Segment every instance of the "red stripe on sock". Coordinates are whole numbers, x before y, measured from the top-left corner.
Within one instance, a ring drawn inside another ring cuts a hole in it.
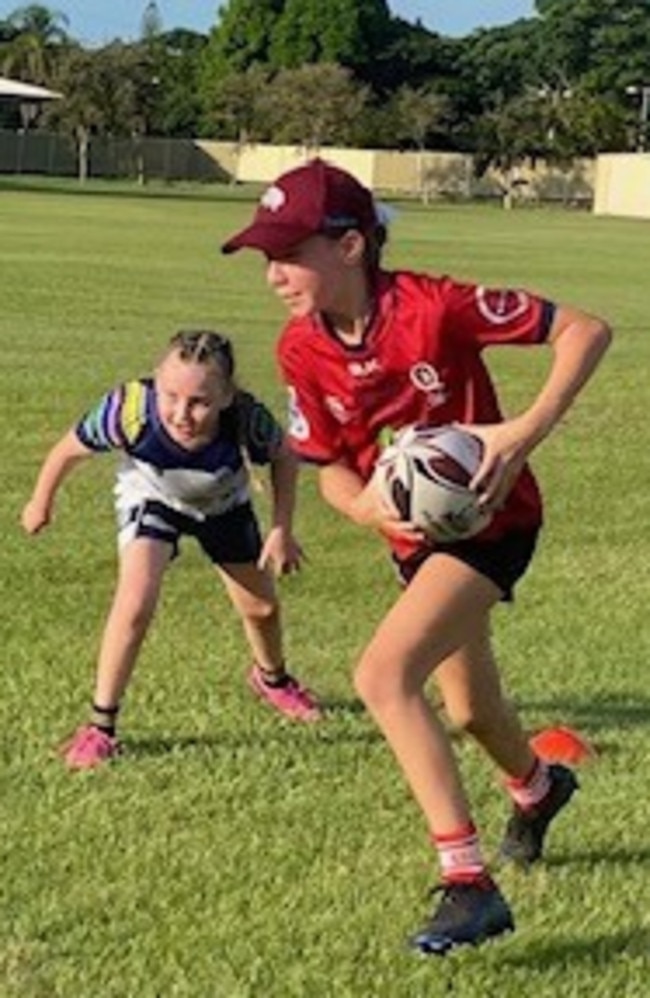
[[[550,788],[549,766],[537,757],[529,774],[523,779],[510,778],[505,781],[505,786],[511,798],[517,806],[523,810],[528,810],[533,808],[543,800]]]
[[[442,878],[445,883],[466,883],[482,881],[487,876],[476,829],[472,822],[450,833],[432,834],[432,840],[438,854],[441,870]]]

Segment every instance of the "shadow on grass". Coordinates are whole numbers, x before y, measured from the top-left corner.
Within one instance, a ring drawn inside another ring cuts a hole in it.
[[[613,848],[609,849],[587,849],[580,851],[572,849],[570,853],[544,857],[544,867],[558,869],[564,867],[576,867],[583,866],[592,872],[595,865],[604,863],[630,867],[636,875],[639,868],[645,868],[645,864],[650,861],[650,849],[639,848],[629,849]],[[650,945],[647,953],[650,957]]]
[[[142,186],[135,183],[130,187],[124,182],[116,181],[114,189],[105,180],[94,186],[92,180],[82,184],[75,180],[54,182],[33,177],[8,181],[0,179],[0,192],[19,192],[84,197],[131,199],[202,201],[214,203],[227,201],[238,202],[254,202],[257,197],[257,189],[251,185],[240,185],[214,181],[203,183],[196,182],[195,186],[175,187],[172,182],[168,186],[163,183]]]
[[[212,752],[240,750],[246,748],[265,751],[276,745],[286,745],[289,732],[294,733],[297,741],[309,737],[311,745],[322,743],[373,744],[383,740],[379,731],[373,727],[362,730],[354,730],[333,723],[332,715],[314,724],[305,724],[281,718],[271,718],[272,724],[265,723],[252,732],[248,726],[240,732],[224,731],[205,734],[157,735],[141,738],[127,736],[123,740],[125,755],[132,758],[156,757],[189,752]],[[339,707],[351,716],[363,713],[362,705],[343,704]],[[334,709],[332,704],[326,703],[328,712]]]
[[[533,942],[528,946],[526,954],[516,955],[507,954],[502,963],[515,967],[527,967],[538,971],[547,969],[552,966],[569,966],[574,969],[577,964],[584,964],[594,968],[608,969],[623,957],[647,957],[650,950],[650,930],[639,929],[628,932],[615,932],[581,940],[567,938],[556,942],[537,945]]]
[[[335,700],[322,698],[321,701],[325,710],[328,715],[332,716],[336,715],[341,716],[358,716],[367,714],[366,709],[361,701],[357,699],[341,699]]]
[[[650,699],[644,691],[639,690],[633,693],[617,694],[596,697],[592,700],[587,700],[564,696],[560,698],[552,698],[540,700],[518,701],[517,706],[520,713],[534,712],[549,715],[549,723],[575,724],[596,736],[601,731],[614,727],[620,730],[628,730],[639,727],[647,728],[650,717]]]

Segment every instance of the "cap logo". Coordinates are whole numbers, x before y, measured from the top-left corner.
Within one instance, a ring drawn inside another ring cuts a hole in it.
[[[285,204],[287,199],[284,191],[276,185],[271,185],[264,193],[260,202],[261,206],[272,212],[278,212]]]

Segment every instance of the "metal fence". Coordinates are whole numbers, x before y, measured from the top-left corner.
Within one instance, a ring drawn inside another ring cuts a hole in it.
[[[232,178],[216,159],[206,153],[199,143],[191,139],[123,138],[91,137],[88,150],[88,177],[115,178],[211,181],[227,181]],[[72,137],[53,133],[0,131],[0,174],[39,174],[53,176],[79,176],[79,160],[76,144]]]

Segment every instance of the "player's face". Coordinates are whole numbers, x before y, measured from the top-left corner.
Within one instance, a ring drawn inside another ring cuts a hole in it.
[[[363,239],[357,233],[349,233],[347,237],[336,240],[317,235],[306,240],[286,254],[267,260],[267,282],[293,316],[300,317],[316,312],[345,312],[346,304],[355,286],[365,284],[363,266],[357,266],[357,252],[350,253],[350,244],[353,239]]]
[[[218,426],[219,414],[232,400],[232,393],[224,387],[223,378],[215,364],[200,364],[182,360],[174,353],[163,360],[158,369],[155,378],[157,407],[160,419],[169,436],[177,443],[188,450],[198,449],[213,439]]]

